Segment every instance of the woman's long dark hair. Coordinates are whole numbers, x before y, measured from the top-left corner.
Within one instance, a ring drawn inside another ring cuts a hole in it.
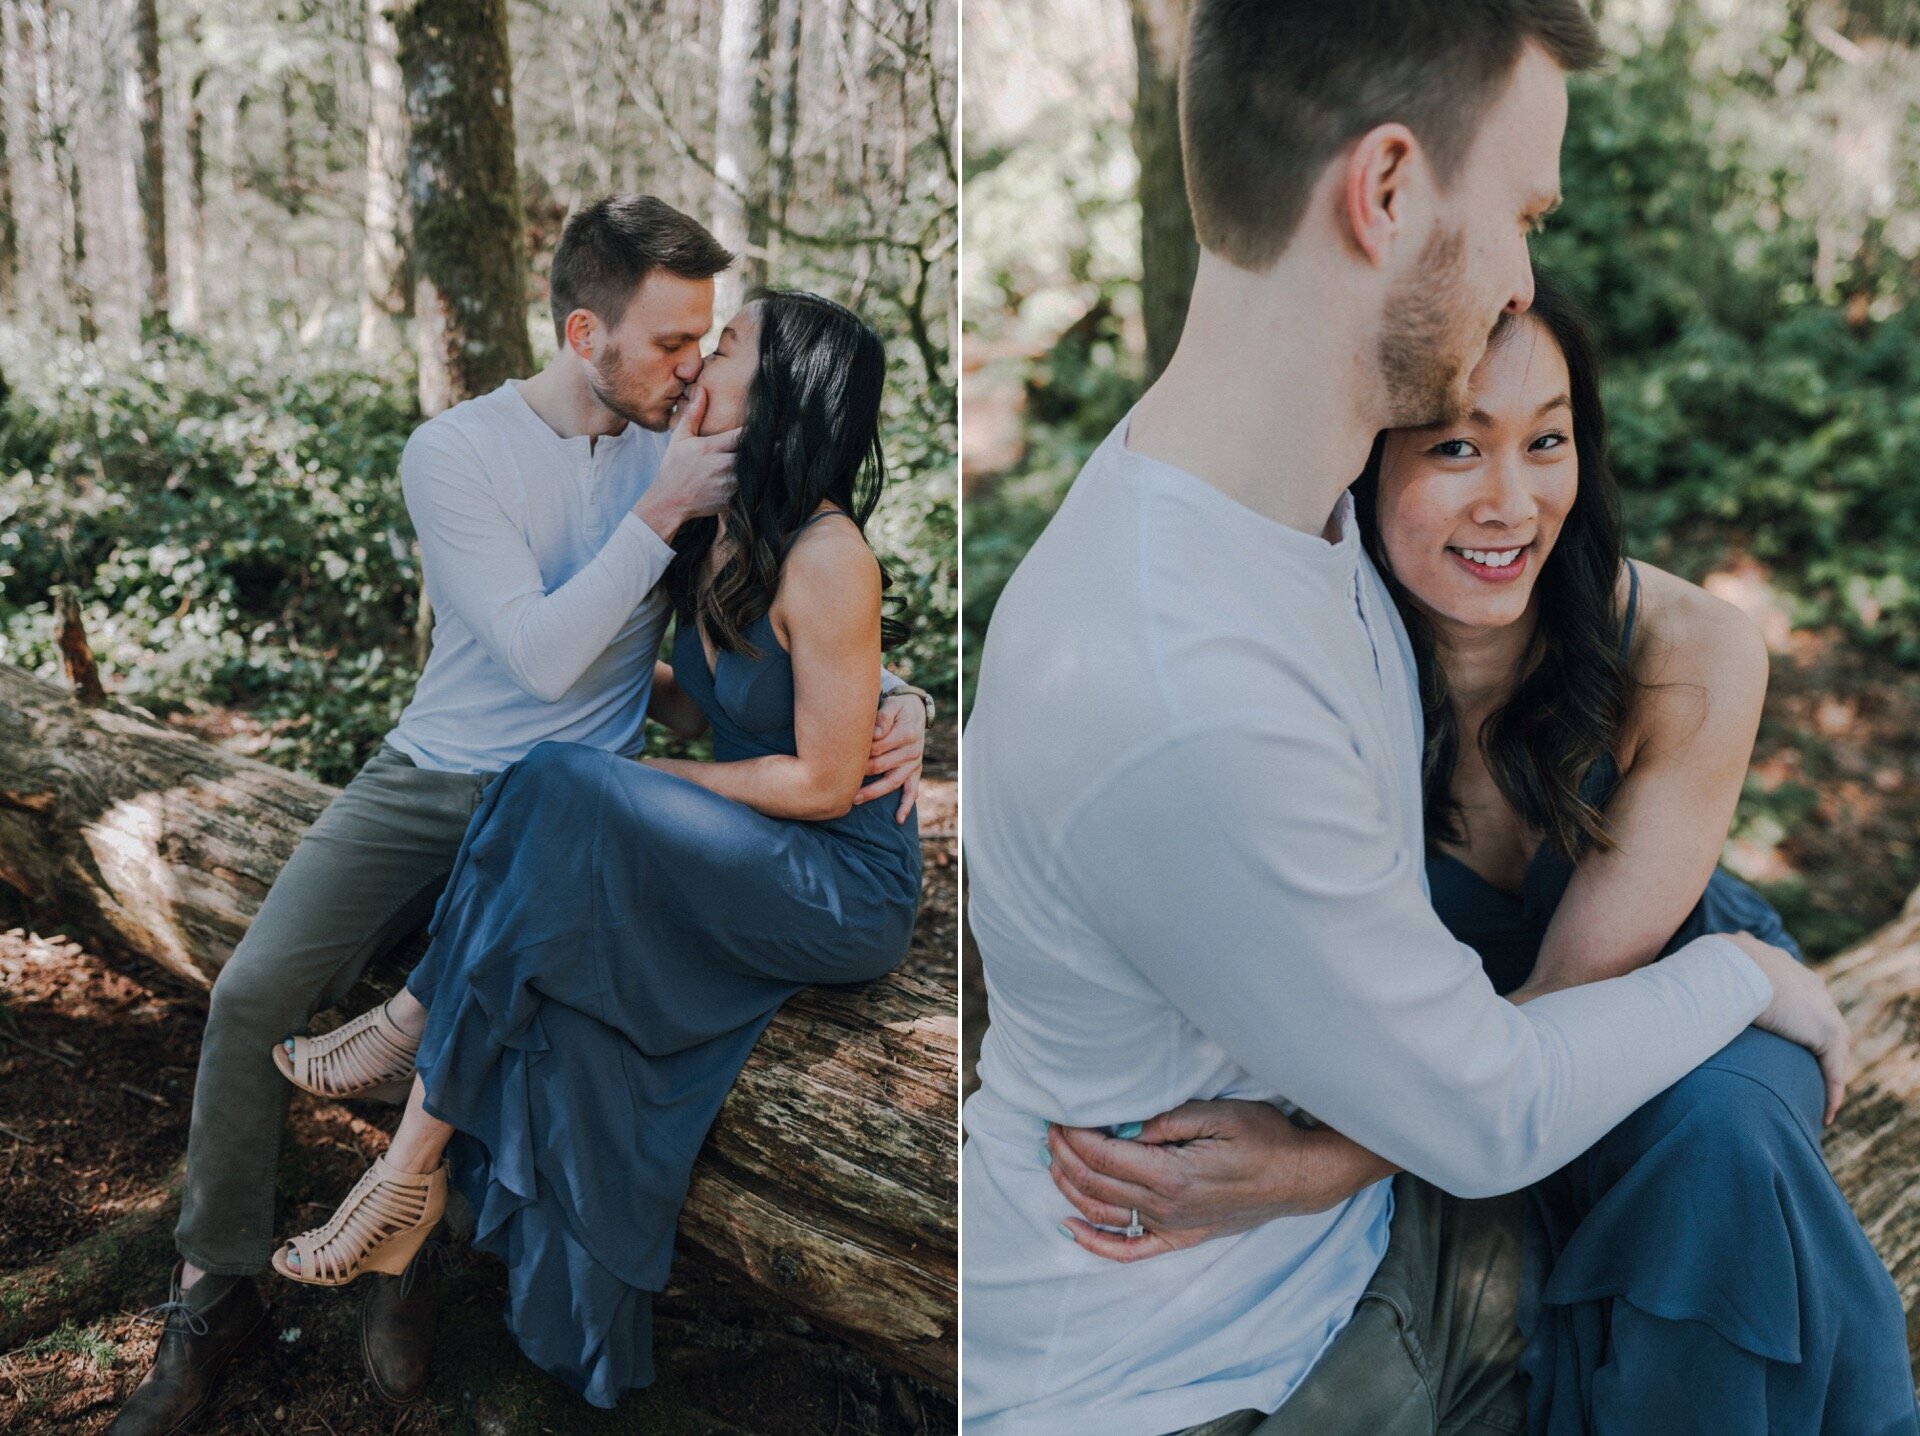
[[[883,342],[857,315],[828,299],[798,291],[770,291],[749,297],[759,308],[758,367],[749,387],[735,459],[736,490],[726,511],[729,552],[710,572],[708,560],[719,526],[711,516],[682,526],[664,582],[680,622],[698,620],[717,649],[755,655],[744,634],[772,605],[786,556],[799,529],[827,500],[864,528],[884,488],[885,472],[880,436],[881,401],[886,363]],[[892,613],[882,618],[882,646],[903,641],[907,625]],[[892,586],[883,566],[883,588]]]
[[[1604,814],[1581,797],[1581,782],[1594,763],[1617,750],[1637,685],[1621,649],[1622,621],[1615,599],[1623,556],[1619,492],[1606,458],[1605,426],[1594,347],[1587,325],[1571,298],[1552,279],[1536,272],[1535,299],[1524,317],[1503,316],[1492,342],[1518,342],[1527,317],[1539,322],[1558,345],[1568,368],[1578,483],[1576,498],[1536,582],[1536,627],[1517,686],[1504,704],[1487,718],[1477,736],[1495,784],[1522,820],[1558,852],[1575,858],[1585,846],[1606,850],[1612,845]],[[1378,481],[1387,434],[1381,434],[1354,492],[1364,542],[1395,598],[1409,633],[1418,666],[1425,719],[1423,782],[1427,842],[1463,842],[1464,816],[1450,789],[1462,743],[1459,723],[1430,621],[1392,574],[1378,523]]]

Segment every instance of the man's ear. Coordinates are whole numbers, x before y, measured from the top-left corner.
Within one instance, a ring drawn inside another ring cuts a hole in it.
[[[1375,126],[1352,143],[1341,160],[1341,215],[1348,238],[1372,266],[1383,267],[1390,261],[1395,247],[1412,228],[1426,170],[1425,157],[1417,139],[1406,125],[1395,122]]]
[[[590,362],[594,359],[599,340],[597,318],[587,309],[575,309],[568,314],[564,329],[568,347],[579,357]]]

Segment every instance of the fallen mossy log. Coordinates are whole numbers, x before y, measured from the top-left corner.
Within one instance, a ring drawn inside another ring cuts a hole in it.
[[[1823,1145],[1829,1166],[1897,1285],[1908,1320],[1909,1354],[1920,1382],[1920,892],[1914,892],[1899,918],[1820,969],[1854,1033],[1854,1054],[1860,1067],[1837,1119],[1824,1135]]]
[[[123,1306],[125,1292],[154,1290],[156,1274],[164,1274],[174,1259],[173,1234],[185,1164],[183,1160],[159,1189],[105,1227],[33,1265],[0,1274],[0,1352],[10,1351],[51,1331],[70,1319],[84,1324],[100,1314]]]
[[[952,987],[898,974],[856,987],[814,989],[795,999],[769,1026],[725,1106],[697,1166],[681,1224],[681,1242],[760,1285],[886,1365],[951,1393],[957,1386],[956,1122],[957,1021]],[[293,848],[335,790],[215,747],[116,706],[87,708],[57,686],[0,664],[0,880],[20,891],[40,925],[67,930],[99,950],[152,961],[205,989],[234,948]],[[393,988],[418,945],[412,942],[377,966],[375,980]]]

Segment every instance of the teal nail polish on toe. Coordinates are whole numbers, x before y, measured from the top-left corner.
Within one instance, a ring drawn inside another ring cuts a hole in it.
[[[1110,1134],[1115,1138],[1123,1140],[1131,1140],[1139,1137],[1143,1130],[1143,1123],[1136,1121],[1132,1121],[1110,1128]]]

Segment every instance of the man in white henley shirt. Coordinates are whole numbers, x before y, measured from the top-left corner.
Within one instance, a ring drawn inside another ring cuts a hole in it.
[[[1379,431],[1458,408],[1497,314],[1530,302],[1527,228],[1556,199],[1566,71],[1598,59],[1591,24],[1571,0],[1336,7],[1196,0],[1182,75],[1183,145],[1202,254],[1184,335],[1167,371],[1093,456],[997,603],[964,744],[964,852],[990,1007],[963,1157],[963,1424],[970,1436],[1348,1436],[1519,1432],[1511,1307],[1453,1318],[1502,1250],[1485,1205],[1455,1199],[1516,1189],[1556,1168],[1763,1014],[1790,959],[1748,938],[1704,938],[1652,968],[1515,1007],[1495,995],[1474,953],[1449,937],[1424,893],[1420,718],[1412,656],[1393,604],[1360,545],[1346,488]],[[1419,1176],[1399,1217],[1386,1181],[1333,1206],[1127,1265],[1082,1248],[1048,1172],[1047,1124],[1107,1127],[1217,1096],[1290,1103]],[[1394,1315],[1355,1318],[1370,1281],[1392,1267]],[[1476,121],[1450,141],[1440,131],[1450,106]],[[1313,1394],[1317,1366],[1338,1386]]]

